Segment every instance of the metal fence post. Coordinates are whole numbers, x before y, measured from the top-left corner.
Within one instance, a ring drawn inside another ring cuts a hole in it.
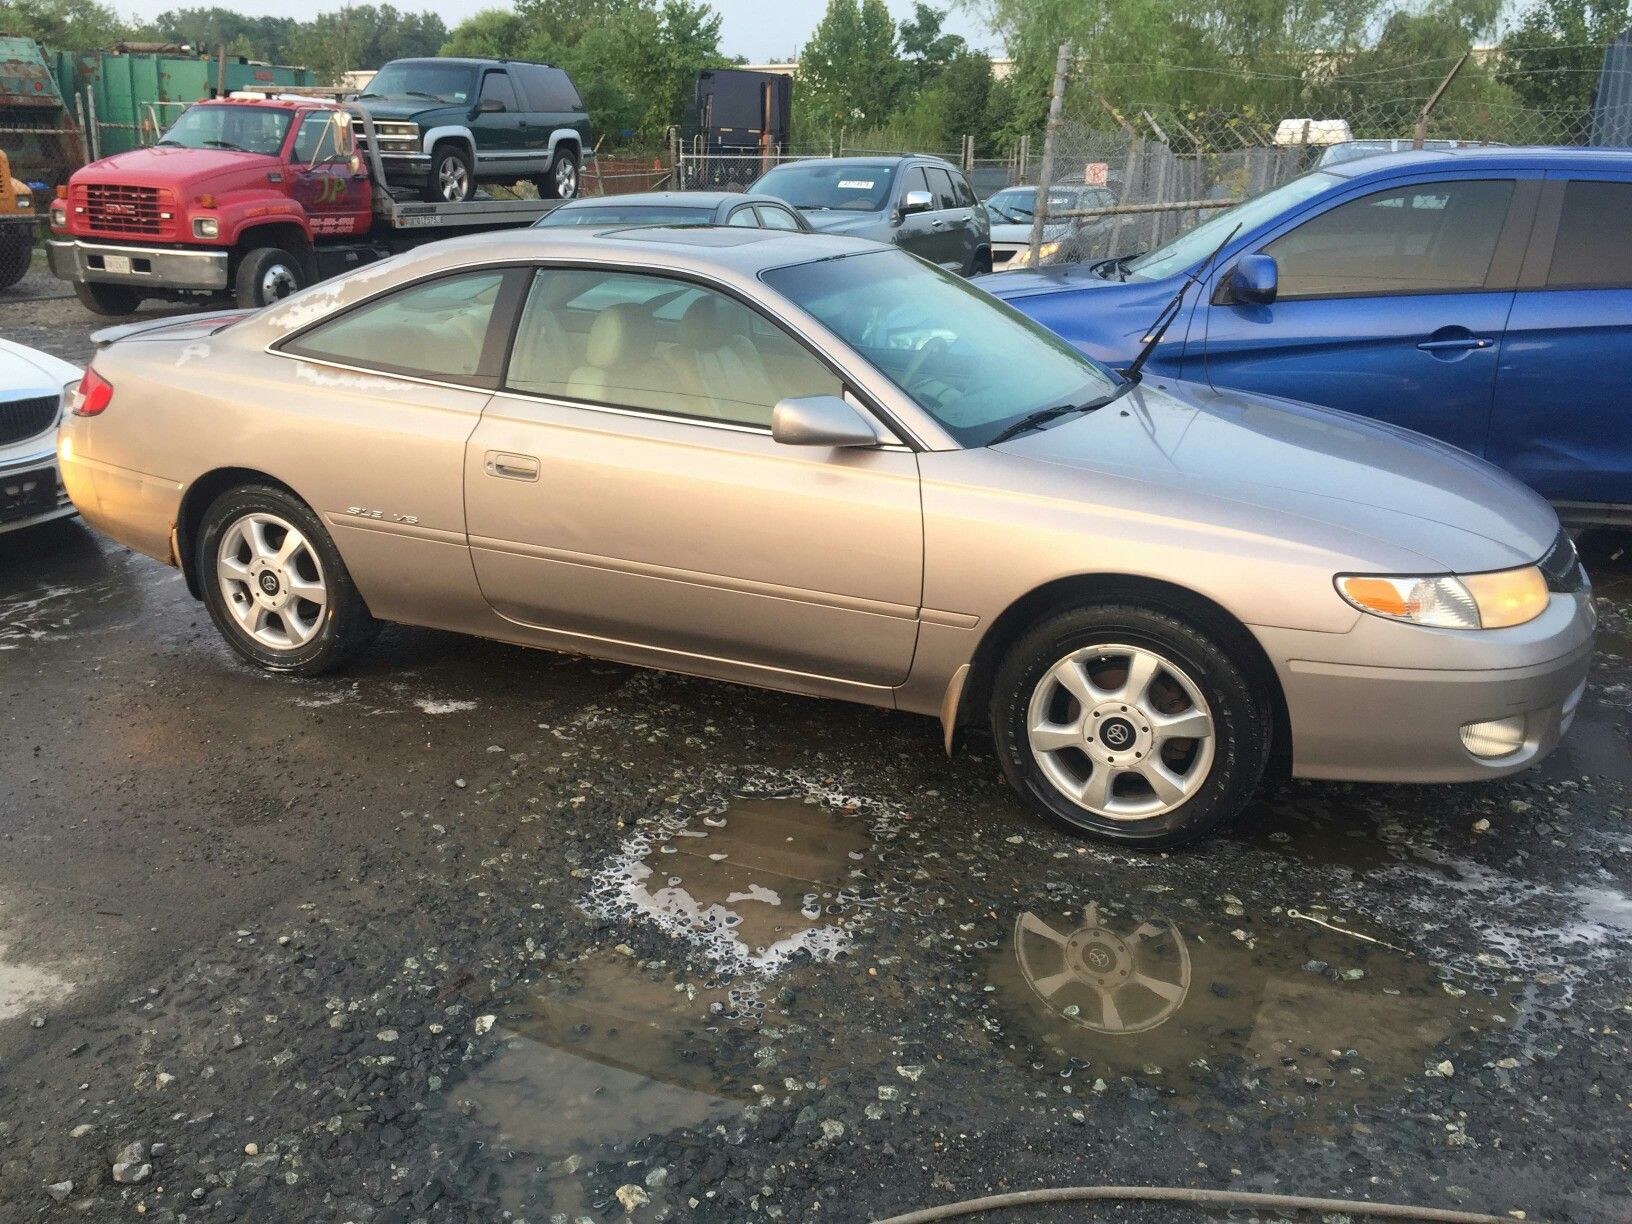
[[[1043,152],[1029,241],[1030,267],[1038,266],[1047,210],[1048,194],[1052,184],[1057,143],[1063,108],[1064,94],[1071,50],[1069,43],[1062,43],[1058,50],[1055,73],[1053,78]]]
[[[1425,103],[1417,118],[1414,132],[1413,149],[1422,150],[1425,145],[1428,119],[1441,98],[1456,76],[1471,55],[1471,51],[1464,53]]]

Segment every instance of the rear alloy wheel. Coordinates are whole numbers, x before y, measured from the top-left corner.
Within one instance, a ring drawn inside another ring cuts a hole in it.
[[[543,198],[569,200],[577,197],[579,188],[579,172],[576,157],[570,149],[563,149],[557,152],[547,173],[537,184]]]
[[[251,250],[241,261],[237,272],[235,297],[239,306],[248,309],[258,309],[284,299],[303,287],[305,282],[300,263],[296,256],[280,248],[266,247]]]
[[[100,316],[122,318],[135,313],[142,301],[141,294],[129,286],[91,282],[77,282],[74,286],[75,294],[82,305],[92,313]]]
[[[440,203],[466,202],[475,194],[475,170],[470,156],[462,145],[450,142],[438,145],[432,153],[431,172],[425,186],[424,197],[427,202]]]
[[[31,264],[34,245],[32,224],[14,221],[0,225],[0,289],[10,288],[23,278]]]
[[[1202,835],[1243,808],[1262,775],[1269,744],[1268,704],[1253,690],[1242,669],[1217,641],[1195,626],[1163,611],[1129,606],[1101,606],[1065,611],[1036,626],[1016,644],[998,671],[991,720],[1006,776],[1033,805],[1061,822],[1102,838],[1156,849],[1174,846]]]
[[[266,669],[311,676],[334,669],[370,641],[379,627],[367,610],[326,531],[311,510],[285,491],[268,486],[246,486],[223,495],[205,511],[196,559],[198,581],[217,629],[240,655]]]

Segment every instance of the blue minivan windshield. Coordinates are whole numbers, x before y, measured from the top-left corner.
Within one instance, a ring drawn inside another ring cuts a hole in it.
[[[1340,182],[1338,176],[1317,172],[1302,176],[1264,194],[1225,210],[1170,242],[1128,262],[1124,267],[1129,276],[1142,279],[1159,280],[1188,270],[1212,252],[1232,229],[1239,227],[1242,234],[1247,235],[1264,223]]]

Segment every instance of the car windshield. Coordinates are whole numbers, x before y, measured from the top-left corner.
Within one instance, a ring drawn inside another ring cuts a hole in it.
[[[468,66],[430,62],[400,62],[388,64],[377,73],[360,96],[390,98],[417,98],[460,104],[468,102],[472,95],[474,74]]]
[[[833,163],[829,161],[812,161],[785,165],[769,171],[749,190],[761,194],[767,194],[785,201],[800,209],[821,211],[834,210],[869,212],[882,210],[889,200],[895,169],[889,164]]]
[[[1213,251],[1234,228],[1248,235],[1260,225],[1341,181],[1334,175],[1317,172],[1299,177],[1271,191],[1225,210],[1170,242],[1127,263],[1126,270],[1130,276],[1145,279],[1161,279],[1189,269]]]
[[[279,107],[210,104],[192,107],[186,111],[158,142],[162,146],[202,149],[222,149],[274,156],[279,154],[293,116],[293,111]]]
[[[770,287],[820,320],[873,364],[965,446],[983,446],[1012,423],[1039,410],[1067,404],[1075,405],[1111,392],[1118,384],[1116,378],[1047,330],[963,280],[897,249],[771,269],[761,276]]]
[[[1030,223],[1034,218],[1036,189],[1031,187],[1017,187],[1001,190],[986,201],[987,211],[1001,223]],[[1048,206],[1051,213],[1082,207],[1078,193],[1069,190],[1051,189],[1048,198]]]
[[[610,203],[557,208],[546,214],[535,223],[535,227],[601,226],[617,225],[708,224],[713,218],[713,209],[678,205],[620,205]]]

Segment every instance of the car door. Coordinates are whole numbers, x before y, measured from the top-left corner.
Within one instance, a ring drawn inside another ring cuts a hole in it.
[[[597,649],[675,668],[819,691],[837,683],[886,689],[906,679],[915,646],[922,576],[922,529],[916,456],[904,447],[827,449],[782,445],[771,438],[771,407],[785,396],[839,393],[842,383],[834,371],[779,325],[720,290],[654,274],[542,267],[531,286],[504,382],[467,446],[467,515],[476,574],[487,601],[504,617],[549,632],[557,642],[599,642]]]
[[[353,148],[350,130],[337,124],[334,110],[308,111],[298,119],[289,157],[290,193],[305,211],[314,236],[362,233],[369,229],[371,196],[366,174],[352,163]]]
[[[925,174],[935,201],[931,227],[936,236],[935,261],[948,270],[963,271],[973,262],[974,242],[970,229],[970,210],[960,206],[948,170],[938,166],[925,166]]]
[[[476,145],[480,172],[485,178],[512,172],[519,176],[528,172],[535,154],[530,153],[528,146],[527,114],[508,73],[501,69],[489,69],[483,73],[477,115],[471,124]]]
[[[903,169],[898,178],[894,206],[901,221],[895,230],[895,244],[934,263],[943,263],[944,238],[942,232],[934,224],[936,217],[934,199],[923,164],[911,164]],[[906,212],[907,196],[913,192],[929,193],[931,200],[929,208],[918,212]]]
[[[1626,391],[1632,380],[1632,176],[1595,171],[1591,175],[1550,173],[1503,344],[1486,456],[1551,499],[1562,502],[1632,505],[1632,413]]]
[[[1535,176],[1507,175],[1419,178],[1360,190],[1318,213],[1281,228],[1250,247],[1277,260],[1279,296],[1267,306],[1232,302],[1218,288],[1228,281],[1229,266],[1216,273],[1204,305],[1205,369],[1211,383],[1331,406],[1418,430],[1478,454],[1484,450],[1502,336],[1511,307],[1519,263],[1539,186]]]

